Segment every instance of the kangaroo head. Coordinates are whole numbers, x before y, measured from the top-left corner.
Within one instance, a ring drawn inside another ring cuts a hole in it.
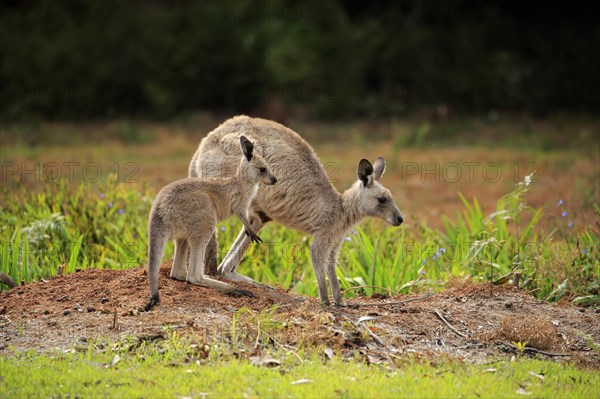
[[[362,213],[366,215],[380,218],[394,226],[398,226],[404,221],[401,213],[392,198],[391,192],[378,181],[385,171],[385,162],[383,158],[379,156],[373,166],[367,159],[362,159],[359,163],[357,171],[357,175],[359,179],[358,186],[358,192],[356,205]]]
[[[242,135],[240,138],[240,143],[243,155],[239,169],[239,174],[242,178],[254,183],[261,183],[269,185],[274,185],[277,181],[276,177],[272,174],[268,165],[264,158],[260,154],[254,153],[254,144]]]

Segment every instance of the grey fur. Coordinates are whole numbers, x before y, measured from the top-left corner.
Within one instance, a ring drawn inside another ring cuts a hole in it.
[[[261,186],[250,206],[249,212],[253,228],[258,232],[270,219],[312,235],[311,258],[318,284],[321,302],[329,304],[326,280],[327,275],[335,304],[342,306],[343,302],[335,269],[339,249],[347,231],[366,216],[378,217],[397,227],[402,223],[402,215],[392,199],[390,192],[378,181],[385,169],[385,161],[381,158],[376,159],[374,168],[367,160],[362,160],[357,172],[359,179],[352,187],[341,194],[332,186],[322,164],[310,145],[291,129],[272,121],[244,116],[237,116],[226,121],[206,136],[202,141],[192,159],[189,170],[190,176],[213,177],[229,176],[234,173],[236,158],[235,144],[242,133],[255,143],[255,152],[261,154],[280,181],[276,186]],[[236,273],[236,269],[250,242],[242,231],[219,267],[219,272],[230,280],[254,282],[250,279]],[[208,250],[212,255],[205,263],[216,265],[217,242],[213,234]],[[377,198],[385,198],[385,204],[381,204]]]
[[[149,232],[148,269],[151,298],[145,309],[149,310],[159,301],[158,286],[158,272],[167,240],[175,239],[176,250],[170,277],[186,281],[200,286],[214,288],[229,294],[254,296],[251,292],[237,289],[229,284],[206,277],[204,273],[204,263],[206,248],[215,232],[216,223],[234,214],[242,221],[249,239],[256,242],[261,241],[248,219],[248,207],[257,191],[259,183],[271,185],[277,181],[263,157],[255,152],[253,144],[242,135],[238,140],[238,148],[236,156],[238,165],[235,175],[225,178],[212,178],[202,179],[195,177],[179,180],[164,187],[153,202],[149,218]],[[190,256],[189,261],[189,268],[187,267],[188,251]],[[243,156],[239,157],[241,148]]]

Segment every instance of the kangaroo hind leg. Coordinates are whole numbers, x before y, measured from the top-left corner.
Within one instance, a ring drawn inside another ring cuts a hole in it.
[[[205,274],[211,276],[218,275],[218,244],[217,235],[216,231],[214,231],[208,244],[206,249],[205,258]]]
[[[344,302],[342,298],[339,282],[336,272],[336,267],[339,248],[341,244],[333,244],[335,245],[329,248],[329,252],[326,258],[326,268],[327,274],[332,295],[336,306],[342,307],[344,306]]]
[[[190,263],[186,280],[192,284],[208,288],[213,288],[229,295],[238,296],[246,296],[255,297],[252,292],[240,289],[223,282],[211,278],[204,275],[204,264],[206,249],[208,242],[198,242],[190,241]]]
[[[189,247],[187,239],[176,239],[175,242],[175,254],[173,264],[170,275],[171,278],[178,280],[185,281],[187,276],[187,272],[188,252]]]
[[[232,246],[219,267],[219,271],[227,280],[248,283],[259,286],[266,287],[271,287],[256,282],[250,278],[237,273],[237,269],[244,255],[252,242],[246,233],[244,227],[243,227]],[[255,233],[258,233],[270,219],[264,212],[259,211],[250,221]]]

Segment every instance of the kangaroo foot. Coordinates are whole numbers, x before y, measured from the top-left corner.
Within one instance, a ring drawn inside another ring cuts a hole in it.
[[[357,303],[350,303],[352,302],[345,303],[341,302],[343,303],[337,303],[334,305],[338,308],[358,309],[360,308],[360,305]]]
[[[159,296],[158,294],[153,296],[152,296],[147,304],[144,309],[146,312],[150,311],[152,308],[160,302]]]
[[[187,276],[185,275],[180,275],[175,273],[171,273],[170,276],[170,278],[181,281],[185,281],[187,280]]]
[[[241,297],[245,296],[247,297],[256,298],[256,295],[251,292],[251,291],[240,289],[234,289],[233,291],[227,292],[227,295],[234,297]]]
[[[250,278],[239,274],[236,272],[224,272],[222,276],[227,280],[236,282],[240,282],[247,283],[257,286],[262,286],[262,284],[258,283]]]

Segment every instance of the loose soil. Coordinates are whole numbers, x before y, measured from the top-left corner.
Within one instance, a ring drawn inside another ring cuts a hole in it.
[[[215,291],[168,278],[171,264],[165,262],[160,271],[160,287],[161,303],[150,312],[141,311],[148,299],[147,271],[141,267],[128,270],[88,270],[18,287],[0,293],[0,354],[31,350],[42,352],[86,347],[97,340],[160,339],[172,331],[188,335],[200,343],[234,343],[247,347],[248,351],[270,345],[292,352],[299,347],[321,346],[328,355],[355,356],[358,352],[369,362],[377,363],[412,358],[443,356],[475,363],[485,363],[504,356],[530,356],[550,358],[559,361],[570,360],[595,368],[600,368],[600,352],[589,347],[600,342],[600,310],[540,301],[515,288],[458,280],[450,281],[445,290],[436,294],[353,299],[346,308],[324,306],[315,298],[304,297],[281,289],[238,284],[242,288],[251,290],[257,297],[231,297]],[[527,344],[521,354],[514,345],[519,342]]]

